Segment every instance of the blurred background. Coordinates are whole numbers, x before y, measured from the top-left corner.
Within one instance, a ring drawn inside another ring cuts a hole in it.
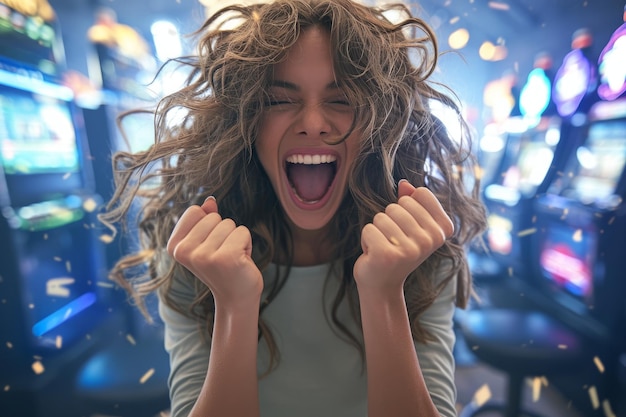
[[[475,137],[475,154],[481,164],[482,196],[490,217],[484,245],[467,247],[477,294],[469,309],[456,312],[458,409],[461,416],[486,415],[565,417],[626,416],[626,157],[626,17],[624,0],[425,0],[405,3],[432,26],[439,39],[441,57],[435,79],[453,88]],[[151,82],[166,59],[194,52],[189,36],[213,10],[236,1],[181,0],[0,0],[0,417],[168,416],[167,377],[169,366],[153,298],[147,306],[155,321],[147,322],[123,291],[107,279],[107,271],[118,258],[138,247],[133,233],[114,236],[95,217],[112,194],[111,154],[120,150],[141,151],[153,142],[151,118],[135,115],[124,123],[129,137],[122,137],[114,119],[123,110],[152,107],[159,97],[178,87],[185,73],[168,69]],[[454,135],[455,127],[444,107],[435,109]]]

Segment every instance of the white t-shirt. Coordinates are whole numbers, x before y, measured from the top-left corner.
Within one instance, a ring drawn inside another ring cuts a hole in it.
[[[262,317],[271,329],[280,352],[280,365],[269,374],[258,381],[261,417],[367,417],[367,383],[364,365],[357,349],[344,340],[330,325],[330,307],[340,279],[332,275],[325,286],[330,264],[307,267],[292,267],[290,275],[281,291],[263,312]],[[209,338],[204,326],[199,326],[197,320],[186,317],[161,302],[159,306],[159,313],[165,325],[165,348],[170,353],[170,372],[171,417],[186,417],[199,394],[206,375],[210,352]],[[415,344],[420,366],[431,396],[441,415],[447,417],[456,416],[453,347],[455,340],[452,323],[455,306],[456,282],[452,279],[442,293],[421,317],[421,323],[436,339],[426,344]],[[193,288],[176,279],[171,296],[181,305],[188,305],[195,296]],[[360,338],[361,333],[351,317],[346,302],[342,302],[338,316]],[[267,368],[268,355],[265,343],[260,341],[258,353],[259,374]],[[272,265],[265,273],[267,278],[274,276],[276,266]],[[322,303],[322,295],[325,290],[326,309]]]

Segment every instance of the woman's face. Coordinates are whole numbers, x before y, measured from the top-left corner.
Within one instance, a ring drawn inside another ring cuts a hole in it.
[[[357,154],[359,146],[357,133],[353,133],[344,141],[335,145],[325,144],[324,139],[342,137],[350,128],[354,115],[354,109],[347,101],[334,74],[329,35],[322,28],[312,27],[302,32],[299,39],[289,51],[285,60],[274,67],[273,79],[269,88],[270,102],[262,119],[255,144],[258,155],[285,212],[296,227],[307,230],[319,230],[325,227],[337,211],[346,192],[348,173]]]

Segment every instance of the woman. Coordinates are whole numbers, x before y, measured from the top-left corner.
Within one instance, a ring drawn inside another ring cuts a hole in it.
[[[463,247],[484,229],[484,210],[477,197],[478,180],[468,192],[468,176],[474,172],[469,148],[452,139],[428,107],[431,99],[458,110],[453,99],[436,89],[428,79],[437,63],[437,43],[430,28],[401,5],[393,9],[406,14],[401,23],[391,23],[380,10],[348,0],[278,0],[267,4],[226,8],[207,20],[198,33],[198,55],[184,61],[194,69],[185,87],[162,100],[156,111],[157,141],[149,151],[137,155],[119,154],[116,158],[118,191],[104,220],[110,223],[121,220],[135,197],[144,202],[140,225],[145,249],[119,262],[113,276],[139,298],[158,287],[160,314],[165,324],[165,345],[171,357],[170,386],[173,416],[454,416],[455,412],[453,311],[465,306],[472,289]],[[130,271],[148,262],[148,280],[131,276]]]

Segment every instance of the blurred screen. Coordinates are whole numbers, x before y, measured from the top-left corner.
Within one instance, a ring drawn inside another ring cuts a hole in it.
[[[502,164],[502,171],[499,185],[510,189],[514,189],[527,196],[534,194],[537,188],[544,180],[554,158],[554,151],[560,139],[559,127],[551,123],[545,123],[535,127],[519,132],[509,134],[507,140],[507,147]]]
[[[588,230],[576,229],[560,223],[553,223],[546,229],[546,238],[541,247],[540,262],[542,274],[557,291],[569,294],[583,301],[590,302],[593,294],[593,268],[596,245],[596,235]]]
[[[76,134],[69,102],[52,94],[61,88],[41,81],[31,85],[29,90],[16,88],[8,85],[0,85],[0,161],[6,174],[17,175],[56,173],[74,173],[79,171],[79,154]]]
[[[565,186],[560,194],[580,201],[586,204],[596,203],[609,197],[614,194],[626,162],[626,119],[620,119],[596,122],[590,126],[588,136],[582,145],[577,148],[569,163],[567,173],[572,178]]]

